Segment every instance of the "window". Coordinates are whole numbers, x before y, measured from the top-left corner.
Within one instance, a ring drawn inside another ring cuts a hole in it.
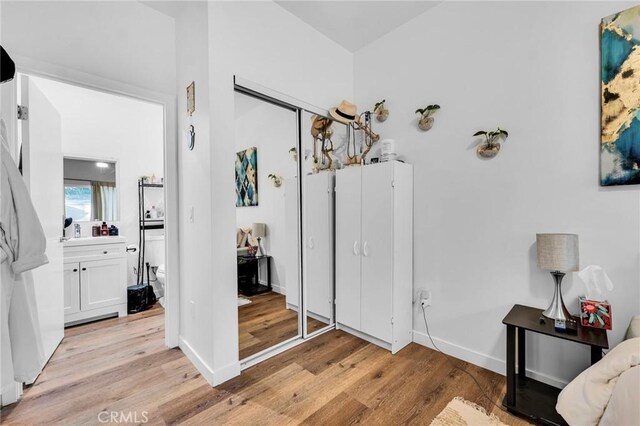
[[[64,190],[65,210],[65,217],[72,217],[74,222],[92,221],[92,188],[89,182],[65,182]]]

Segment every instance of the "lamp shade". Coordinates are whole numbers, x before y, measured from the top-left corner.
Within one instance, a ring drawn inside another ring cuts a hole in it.
[[[578,235],[574,234],[536,234],[537,248],[537,259],[539,268],[544,270],[566,272],[575,271],[579,271],[579,246]]]
[[[264,238],[266,235],[266,224],[262,223],[253,223],[252,226],[252,236],[255,238]]]

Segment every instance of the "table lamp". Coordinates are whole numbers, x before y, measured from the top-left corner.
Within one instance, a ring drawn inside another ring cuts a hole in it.
[[[536,234],[537,250],[537,259],[539,268],[550,271],[555,283],[555,290],[551,305],[542,313],[545,317],[556,320],[572,320],[572,317],[564,304],[562,295],[561,286],[562,280],[566,272],[579,271],[579,252],[578,235],[574,234]]]
[[[266,224],[262,223],[252,223],[252,236],[258,240],[258,247],[257,256],[262,256],[266,254],[263,249],[261,245],[261,239],[266,236]]]

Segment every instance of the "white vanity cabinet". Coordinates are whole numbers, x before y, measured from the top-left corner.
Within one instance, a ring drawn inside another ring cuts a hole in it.
[[[96,237],[72,239],[64,243],[64,303],[65,325],[69,325],[114,314],[121,316],[127,316],[127,278],[126,239],[122,237]]]

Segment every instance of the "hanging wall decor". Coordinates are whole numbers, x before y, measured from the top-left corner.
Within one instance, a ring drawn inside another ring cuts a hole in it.
[[[258,206],[258,186],[257,163],[257,147],[252,147],[236,153],[235,168],[236,190],[236,207],[254,206]]]
[[[192,83],[186,88],[187,98],[187,111],[190,117],[195,111],[195,83],[193,80]]]
[[[389,111],[385,108],[385,104],[386,100],[383,99],[382,101],[376,103],[374,107],[373,111],[378,122],[385,122],[389,115]]]
[[[498,127],[497,130],[488,132],[486,131],[480,131],[476,132],[473,136],[484,136],[485,140],[477,146],[477,152],[480,157],[487,158],[492,158],[496,156],[500,150],[501,146],[500,139],[505,140],[508,136],[508,131],[503,130]]]
[[[440,106],[436,104],[432,105],[429,105],[421,109],[418,109],[414,112],[421,115],[420,116],[418,123],[419,128],[424,131],[428,131],[433,126],[434,120],[433,115],[436,111],[440,109]]]
[[[269,174],[268,177],[271,181],[274,187],[280,187],[282,184],[282,177],[274,174]]]
[[[600,159],[600,180],[602,186],[640,184],[640,5],[602,19],[601,25],[601,136]]]

